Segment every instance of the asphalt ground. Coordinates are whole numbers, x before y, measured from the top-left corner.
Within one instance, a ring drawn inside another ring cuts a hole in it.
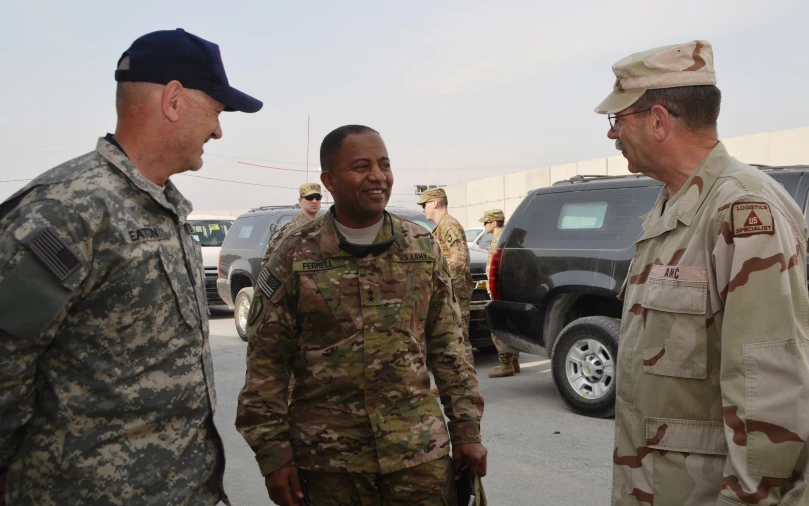
[[[488,374],[498,363],[496,355],[475,353],[475,361],[485,405],[482,429],[484,444],[488,450],[488,476],[482,481],[491,506],[554,505],[609,505],[614,423],[612,419],[595,419],[577,415],[568,410],[555,390],[547,357],[521,354],[522,372],[514,377],[495,379],[488,378]],[[234,426],[237,396],[244,383],[246,345],[236,334],[231,312],[212,307],[211,342],[215,368],[218,405],[215,420],[224,442],[227,460],[225,487],[233,506],[271,504],[252,452]]]

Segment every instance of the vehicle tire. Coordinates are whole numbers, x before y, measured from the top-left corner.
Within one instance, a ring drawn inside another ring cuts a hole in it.
[[[237,332],[241,339],[246,342],[248,341],[247,332],[247,322],[250,305],[255,290],[251,287],[247,287],[240,290],[237,295],[234,304],[234,319]]]
[[[556,388],[567,405],[576,413],[593,417],[606,418],[614,415],[616,391],[615,375],[617,359],[618,342],[620,333],[620,322],[613,318],[602,316],[591,316],[574,320],[561,331],[554,345],[552,353],[552,374]]]

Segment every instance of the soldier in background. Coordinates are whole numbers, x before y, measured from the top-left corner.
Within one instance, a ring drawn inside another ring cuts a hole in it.
[[[436,225],[433,231],[433,235],[447,261],[455,292],[460,303],[464,344],[469,362],[474,365],[474,361],[471,344],[469,338],[469,309],[474,286],[472,280],[470,268],[470,258],[464,229],[460,223],[447,212],[448,201],[444,188],[431,188],[423,192],[417,204],[421,206],[427,219],[433,221]]]
[[[222,111],[257,112],[263,104],[228,85],[217,45],[180,30],[153,32],[137,39],[120,58],[117,73],[117,130],[98,141],[96,150],[47,171],[0,205],[0,426],[0,474],[8,467],[7,494],[9,504],[52,504],[211,505],[227,500],[222,485],[225,461],[221,440],[212,420],[216,402],[201,251],[186,217],[193,208],[168,178],[174,174],[201,169],[204,142],[223,136],[218,117]]]
[[[784,188],[765,173],[732,158],[718,138],[717,125],[721,96],[716,84],[711,44],[706,41],[695,41],[632,54],[612,66],[617,79],[613,92],[595,110],[609,117],[608,135],[627,159],[629,172],[645,174],[665,184],[653,209],[647,214],[622,293],[624,304],[618,361],[613,505],[670,504],[701,506],[752,504],[761,505],[809,504],[809,389],[809,301],[806,271],[807,230],[802,212]]]
[[[266,263],[270,254],[286,233],[291,230],[307,223],[315,218],[321,207],[322,195],[321,186],[316,183],[305,183],[299,187],[299,197],[298,201],[301,208],[300,213],[290,222],[285,225],[274,234],[268,245],[266,253],[263,262]]]
[[[320,506],[352,504],[375,505],[442,505],[455,503],[454,479],[464,464],[476,475],[486,475],[486,451],[480,441],[480,420],[484,409],[475,372],[465,355],[458,304],[453,298],[449,274],[437,243],[423,228],[384,211],[392,190],[393,176],[385,144],[377,132],[365,126],[352,125],[339,128],[327,135],[321,146],[322,181],[336,201],[330,212],[286,234],[260,273],[248,320],[247,375],[239,400],[236,426],[253,449],[272,501],[283,506],[305,503]],[[432,368],[444,402],[448,426],[435,397],[429,394],[428,363]],[[287,387],[291,370],[297,379],[292,404],[288,404]]]
[[[498,351],[498,357],[501,364],[487,375],[491,378],[510,377],[520,372],[519,356],[519,352],[504,343],[495,335],[491,333],[491,338]],[[484,232],[494,234],[488,249],[488,258],[486,268],[487,276],[489,271],[489,266],[500,236],[503,232],[505,219],[503,211],[499,209],[493,209],[485,211],[483,217],[478,220],[484,225]]]

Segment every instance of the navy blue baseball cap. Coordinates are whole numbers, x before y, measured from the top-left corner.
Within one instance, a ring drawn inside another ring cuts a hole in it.
[[[200,90],[225,105],[225,111],[237,111],[252,113],[259,111],[264,106],[262,102],[230,86],[226,74],[218,45],[178,28],[179,29],[152,32],[137,39],[122,55],[118,62],[118,69],[115,73],[115,80],[119,82],[147,82],[159,84],[166,84],[173,80],[177,80],[186,88]],[[128,65],[120,65],[125,57],[129,58]]]

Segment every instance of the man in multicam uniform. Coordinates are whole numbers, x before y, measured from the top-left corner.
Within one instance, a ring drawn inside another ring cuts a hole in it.
[[[474,361],[471,344],[469,340],[469,309],[474,286],[471,275],[470,266],[470,258],[464,228],[458,221],[447,212],[448,201],[447,196],[443,188],[431,188],[423,192],[417,204],[421,206],[427,219],[436,223],[433,235],[447,261],[455,292],[460,304],[464,342],[469,362],[474,365]]]
[[[489,373],[490,378],[510,377],[520,372],[519,356],[519,352],[514,350],[492,333],[491,338],[498,352],[498,357],[501,364]],[[489,233],[494,234],[488,248],[488,258],[486,268],[486,272],[488,276],[490,262],[495,251],[500,237],[503,231],[505,219],[503,211],[499,209],[492,209],[484,212],[484,216],[478,220],[484,225],[484,233]]]
[[[464,464],[481,476],[486,474],[486,451],[480,442],[480,422],[483,406],[474,369],[465,357],[458,304],[452,297],[450,276],[435,240],[422,227],[384,212],[392,190],[393,178],[385,145],[378,133],[367,127],[349,124],[328,134],[321,145],[322,181],[336,201],[330,212],[286,234],[262,271],[249,315],[246,383],[240,395],[236,425],[255,453],[272,501],[284,506],[304,503],[315,505],[455,505],[453,474]],[[428,364],[432,367],[449,422],[449,431],[436,398],[429,394]],[[291,405],[286,401],[290,369],[297,379]]]
[[[809,450],[809,352],[806,262],[807,232],[803,215],[787,192],[766,174],[731,157],[719,139],[716,126],[721,96],[716,84],[711,45],[703,40],[636,53],[614,64],[615,90],[595,111],[610,115],[609,137],[628,160],[628,168],[666,183],[653,209],[644,218],[643,230],[623,290],[624,308],[618,360],[615,451],[612,504],[667,506],[809,504]]]
[[[96,150],[45,172],[0,206],[0,428],[0,466],[8,468],[6,493],[9,504],[87,505],[211,505],[227,500],[222,487],[225,454],[213,420],[216,399],[208,332],[208,319],[201,254],[186,218],[192,207],[168,178],[173,174],[201,168],[203,143],[222,136],[218,115],[223,110],[258,111],[262,103],[228,87],[217,46],[181,30],[150,33],[136,40],[118,62],[117,132],[98,141]]]
[[[299,187],[299,204],[301,208],[300,212],[292,221],[285,225],[274,234],[268,245],[267,252],[264,258],[264,263],[266,263],[271,253],[286,233],[294,229],[307,223],[315,218],[321,207],[322,195],[321,186],[316,183],[305,183]]]

